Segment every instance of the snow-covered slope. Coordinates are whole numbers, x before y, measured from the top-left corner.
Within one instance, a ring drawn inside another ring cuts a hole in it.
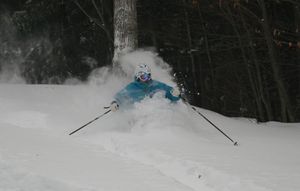
[[[105,85],[97,86],[79,85],[75,86],[35,85],[1,85],[0,87],[0,190],[6,191],[11,190],[39,191],[44,190],[103,190],[107,191],[112,190],[132,191],[137,190],[158,190],[244,191],[264,191],[268,190],[281,191],[295,191],[300,189],[300,152],[298,148],[300,144],[300,125],[275,123],[257,124],[248,119],[238,119],[228,118],[210,111],[198,109],[241,145],[236,147],[220,133],[190,108],[183,103],[171,104],[159,95],[152,99],[147,99],[135,105],[134,109],[110,113],[70,137],[70,132],[96,117],[104,111],[103,107],[110,103],[113,90],[107,92]]]

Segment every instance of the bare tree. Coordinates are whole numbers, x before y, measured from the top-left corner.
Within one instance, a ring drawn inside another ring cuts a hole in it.
[[[262,105],[259,98],[258,92],[255,81],[255,78],[252,71],[251,70],[248,56],[247,55],[246,49],[244,45],[243,38],[236,20],[235,21],[234,16],[229,6],[225,4],[224,8],[225,9],[221,8],[223,10],[224,14],[224,16],[232,26],[234,32],[237,37],[238,42],[241,53],[242,58],[243,62],[244,65],[248,75],[247,77],[249,81],[251,89],[251,94],[252,94],[254,98],[256,103],[259,116],[260,120],[264,120],[263,110]]]
[[[296,5],[294,9],[295,17],[295,24],[296,32],[298,36],[297,43],[298,48],[297,51],[297,64],[300,65],[300,5]],[[298,89],[300,93],[300,83],[298,83]],[[298,75],[299,81],[300,79],[300,71]],[[299,105],[297,109],[299,109],[300,107]]]
[[[108,60],[111,61],[112,59],[113,49],[112,51],[113,38],[111,32],[111,28],[107,22],[106,22],[104,17],[105,13],[105,9],[107,9],[107,12],[111,12],[110,9],[109,9],[105,7],[105,3],[103,0],[99,1],[98,6],[97,3],[96,4],[95,0],[91,0],[93,7],[96,11],[97,15],[97,17],[95,17],[88,11],[76,0],[73,2],[76,4],[83,14],[87,16],[91,22],[92,22],[98,27],[105,32],[106,36],[108,40],[108,50],[109,48]],[[110,14],[109,14],[110,16],[112,15]]]
[[[244,29],[246,33],[246,38],[249,44],[249,48],[251,59],[254,64],[256,80],[256,88],[257,94],[256,94],[258,98],[257,103],[258,110],[263,110],[258,107],[262,107],[263,104],[267,114],[267,120],[271,121],[273,120],[273,116],[272,111],[270,100],[266,98],[266,89],[263,84],[262,73],[263,73],[261,70],[260,65],[256,51],[254,46],[253,45],[254,43],[252,35],[250,31],[249,27],[248,27],[243,14],[240,11],[240,16]],[[261,114],[260,119],[260,120],[265,121],[264,114]]]
[[[196,73],[196,65],[194,56],[192,50],[192,42],[191,29],[190,25],[189,16],[188,12],[186,8],[186,1],[184,0],[182,0],[183,4],[183,8],[185,19],[185,23],[187,35],[188,45],[188,52],[190,56],[190,60],[191,64],[193,80],[194,85],[194,89],[197,89],[198,87],[198,85]]]
[[[277,59],[276,49],[275,49],[271,31],[270,24],[268,18],[267,9],[266,5],[265,0],[258,0],[262,13],[262,18],[263,16],[262,22],[261,22],[268,49],[268,53],[270,58],[271,65],[273,72],[274,80],[277,86],[280,101],[281,105],[281,113],[282,121],[285,122],[290,121],[294,121],[294,113],[292,112],[292,108],[290,103],[290,99],[287,92],[286,88],[280,74],[279,61],[278,57]]]

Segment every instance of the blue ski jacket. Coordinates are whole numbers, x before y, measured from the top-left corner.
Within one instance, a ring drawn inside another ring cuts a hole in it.
[[[138,102],[142,100],[146,97],[151,97],[156,93],[160,91],[164,91],[165,93],[165,97],[173,102],[179,101],[180,97],[176,97],[171,94],[171,91],[173,88],[163,83],[158,81],[152,80],[146,83],[140,82],[136,80],[134,81],[129,84],[123,89],[117,93],[114,97],[117,103],[122,107],[126,106],[131,105],[136,102]]]

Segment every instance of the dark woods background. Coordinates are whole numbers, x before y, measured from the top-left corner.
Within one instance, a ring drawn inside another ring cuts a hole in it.
[[[283,121],[300,121],[300,1],[296,0],[137,0],[138,36],[139,47],[152,47],[173,67],[177,80],[185,89],[185,93],[191,100],[193,104],[216,111],[229,116],[244,116],[256,118],[260,121],[276,120]],[[102,66],[111,65],[113,54],[113,0],[24,0],[1,0],[0,60],[1,70],[8,65],[14,63],[17,57],[20,64],[20,74],[25,77],[28,83],[62,83],[66,78],[74,77],[84,80],[93,69]]]

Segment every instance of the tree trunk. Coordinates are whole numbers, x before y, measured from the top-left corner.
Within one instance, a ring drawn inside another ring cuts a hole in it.
[[[227,12],[224,11],[225,16],[227,13],[227,19],[231,24],[236,35],[238,39],[239,47],[240,45],[241,54],[245,67],[245,68],[247,72],[250,85],[252,91],[251,92],[255,100],[256,106],[257,106],[255,109],[257,108],[259,115],[255,117],[258,117],[258,119],[264,119],[263,109],[261,104],[260,103],[259,95],[257,90],[256,85],[252,72],[248,63],[248,60],[245,48],[243,47],[243,43],[242,38],[237,25],[236,22],[233,17],[232,12],[228,6],[226,6],[226,10]],[[240,97],[241,103],[241,108],[243,105],[243,103],[241,95]]]
[[[267,114],[267,120],[272,121],[273,119],[273,117],[271,105],[270,101],[266,98],[265,93],[265,89],[263,84],[262,75],[259,62],[258,59],[255,48],[253,45],[253,39],[246,22],[242,13],[240,13],[240,17],[242,21],[244,29],[245,29],[246,33],[247,41],[249,42],[250,48],[251,59],[255,66],[256,82],[258,83],[256,83],[259,99],[259,103],[257,104],[263,104]],[[261,120],[264,121],[264,116],[261,116]]]
[[[212,87],[211,88],[213,92],[214,97],[215,96],[217,95],[216,91],[215,76],[212,64],[212,58],[211,56],[208,38],[208,33],[206,28],[205,23],[201,10],[199,3],[197,6],[198,10],[198,14],[201,22],[201,26],[204,37],[205,45],[205,50],[207,55],[210,72],[211,78],[211,83]],[[200,83],[201,85],[201,95],[203,101],[203,96],[202,96],[205,92],[206,89],[204,83],[204,78],[202,78]],[[200,62],[199,64],[200,70],[200,75],[204,73],[202,73],[204,67],[203,66]],[[213,100],[212,104],[214,108],[217,107]]]
[[[299,67],[300,65],[300,5],[296,5],[294,9],[295,17],[295,21],[296,35],[298,36],[297,43],[298,47],[297,48],[297,63]],[[297,96],[299,100],[300,98],[300,71],[298,73],[298,94]],[[300,108],[300,106],[297,107]]]
[[[185,22],[187,34],[188,46],[188,53],[190,56],[191,65],[193,81],[193,89],[196,93],[198,90],[198,81],[196,73],[196,69],[195,60],[192,50],[192,42],[191,29],[189,21],[189,17],[188,12],[186,8],[186,1],[184,0],[182,0],[183,4],[183,8],[185,17]]]
[[[267,10],[265,2],[265,0],[258,0],[259,3],[261,8],[263,20],[262,21],[262,25],[268,49],[268,53],[270,58],[271,66],[272,67],[274,80],[277,86],[280,101],[281,105],[281,117],[283,122],[291,121],[291,122],[295,121],[294,114],[293,114],[291,106],[289,97],[283,81],[280,75],[280,67],[273,41],[272,34],[269,21],[268,20]]]
[[[119,57],[122,52],[127,51],[133,50],[137,48],[137,18],[136,1],[138,0],[114,0],[114,59],[113,57],[114,64],[118,62],[117,61]]]

